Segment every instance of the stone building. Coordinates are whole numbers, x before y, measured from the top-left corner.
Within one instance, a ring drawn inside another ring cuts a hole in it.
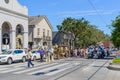
[[[29,46],[30,48],[34,48],[43,47],[41,48],[46,47],[52,45],[52,31],[53,29],[49,21],[46,16],[33,16],[29,17],[29,32],[28,37],[29,35]]]
[[[12,49],[19,48],[28,48],[28,9],[26,7],[19,4],[18,0],[0,0],[0,52],[1,50],[1,49],[6,48]]]

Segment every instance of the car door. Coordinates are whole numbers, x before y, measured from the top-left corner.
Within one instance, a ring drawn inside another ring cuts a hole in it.
[[[18,51],[17,50],[13,50],[12,55],[12,57],[14,61],[18,60]]]
[[[24,55],[23,54],[23,50],[18,50],[18,59],[21,60],[22,60],[22,59]]]

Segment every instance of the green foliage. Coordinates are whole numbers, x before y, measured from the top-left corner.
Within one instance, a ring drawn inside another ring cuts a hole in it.
[[[117,57],[113,59],[112,62],[113,63],[120,63],[120,58],[117,58]]]
[[[116,18],[112,23],[112,25],[114,29],[113,28],[111,39],[115,46],[118,47],[120,46],[120,15],[116,17]]]
[[[108,35],[106,35],[101,31],[98,29],[97,30],[97,26],[91,25],[90,25],[88,21],[83,18],[79,19],[71,18],[65,18],[67,19],[63,20],[62,24],[57,26],[57,27],[60,32],[67,33],[68,32],[73,34],[74,36],[74,44],[77,45],[81,46],[82,47],[86,47],[91,44],[96,44],[98,42],[106,40],[106,39],[109,40],[109,39]]]

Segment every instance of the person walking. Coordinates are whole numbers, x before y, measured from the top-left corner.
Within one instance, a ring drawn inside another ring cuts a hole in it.
[[[29,48],[28,51],[28,56],[27,54],[28,58],[28,68],[29,68],[31,64],[33,68],[34,66],[34,65],[31,60],[32,56],[31,50]]]
[[[40,56],[40,61],[43,62],[44,50],[42,49],[39,50]]]

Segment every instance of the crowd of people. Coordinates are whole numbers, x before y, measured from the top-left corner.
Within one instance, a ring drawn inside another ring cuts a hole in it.
[[[86,57],[88,53],[87,50],[88,49],[82,48],[74,48],[76,49],[71,49],[69,53],[70,57],[82,57],[82,58]]]
[[[108,47],[105,48],[104,46],[97,46],[99,45],[95,46],[91,45],[93,46],[89,46],[88,48],[77,48],[69,50],[68,51],[69,58],[70,57],[85,58],[95,58],[102,59],[106,56],[109,56],[111,52],[110,50],[112,50]],[[47,62],[54,61],[54,56],[55,56],[54,52],[54,48],[52,47],[48,47],[46,48],[39,48],[38,51],[40,55],[40,62],[43,62],[44,60],[44,55],[45,57],[45,61]],[[28,67],[30,67],[30,63],[33,67],[34,65],[31,61],[31,60],[32,59],[28,59]],[[28,54],[30,54],[30,50],[29,49]],[[28,57],[30,58],[30,56]]]
[[[102,59],[107,56],[107,57],[111,54],[111,50],[110,47],[98,46],[99,45],[95,46],[91,45],[93,46],[89,46],[88,48],[78,48],[72,49],[69,53],[71,57],[75,57],[88,58],[95,58]]]

